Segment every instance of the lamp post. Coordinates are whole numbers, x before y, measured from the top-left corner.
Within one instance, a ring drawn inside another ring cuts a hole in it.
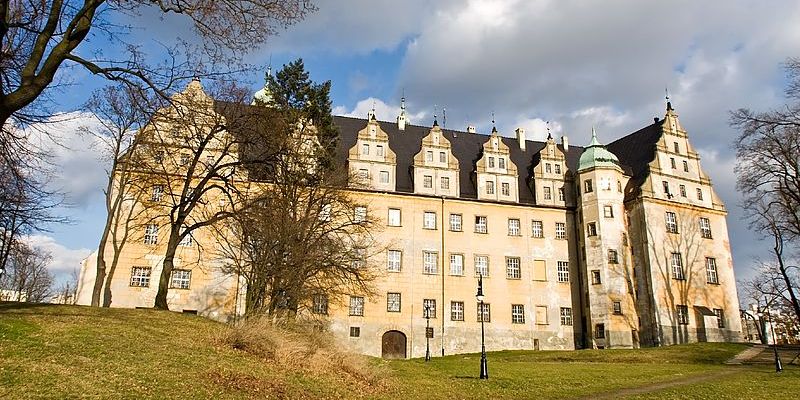
[[[431,357],[429,343],[430,337],[429,333],[430,329],[429,323],[430,317],[430,307],[429,305],[425,305],[424,310],[426,322],[426,349],[425,362],[426,362],[430,361]]]
[[[769,309],[769,302],[765,295],[765,313],[767,314],[768,322],[771,331],[771,335],[773,340],[773,347],[775,363],[776,373],[780,373],[782,370],[782,364],[778,354],[777,348],[777,344],[775,336],[774,326],[772,325],[771,316]]]
[[[480,308],[479,312],[481,323],[481,354],[480,375],[480,379],[488,379],[488,365],[486,355],[485,346],[484,323],[485,310],[484,307],[484,298],[482,282],[482,274],[480,274],[479,279],[477,291],[476,298],[479,303]]]

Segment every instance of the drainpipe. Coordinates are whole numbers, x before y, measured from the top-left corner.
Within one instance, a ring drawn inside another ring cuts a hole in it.
[[[442,270],[441,285],[441,305],[440,309],[442,310],[441,327],[441,354],[443,358],[445,354],[445,344],[444,340],[445,324],[445,268],[446,264],[445,261],[446,257],[445,250],[445,197],[441,195],[441,222],[442,220],[441,238]]]

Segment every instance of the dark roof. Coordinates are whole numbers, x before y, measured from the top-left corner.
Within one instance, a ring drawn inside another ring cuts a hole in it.
[[[655,158],[656,152],[656,146],[663,132],[662,128],[663,120],[659,120],[650,125],[606,145],[607,149],[617,155],[621,164],[622,164],[630,170],[626,171],[632,177],[625,189],[625,200],[638,196],[641,187],[649,173],[649,163]]]

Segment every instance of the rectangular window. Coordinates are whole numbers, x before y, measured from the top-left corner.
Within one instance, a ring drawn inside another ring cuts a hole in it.
[[[431,162],[433,162],[433,152],[431,151],[426,151],[426,161]]]
[[[537,238],[542,238],[544,237],[543,232],[543,225],[542,221],[532,220],[532,237]]]
[[[434,212],[426,211],[423,215],[423,228],[426,229],[436,229],[437,225],[436,217],[436,213]]]
[[[621,302],[619,301],[614,301],[612,304],[613,314],[620,315],[624,314],[622,312]]]
[[[612,218],[614,217],[613,208],[611,205],[604,205],[603,208],[604,217],[607,218]]]
[[[491,322],[490,304],[484,303],[477,303],[477,323],[482,321],[487,323]]]
[[[328,296],[324,294],[315,294],[312,298],[312,313],[317,314],[321,314],[326,315],[328,312]]]
[[[387,312],[401,312],[401,293],[395,293],[389,292],[391,293],[387,293]]]
[[[396,208],[389,208],[388,210],[387,223],[388,226],[401,226],[401,210]]]
[[[679,148],[679,144],[676,142],[674,142],[674,152],[676,153],[680,153]]]
[[[505,158],[501,157],[499,157],[498,160],[498,166],[500,169],[504,169],[506,168],[505,163]]]
[[[684,305],[677,305],[676,308],[677,316],[677,320],[678,324],[683,325],[688,325],[689,323],[689,315],[688,306]]]
[[[689,172],[688,162],[684,160],[683,163],[683,168],[685,172]]]
[[[376,155],[380,157],[383,157],[384,155],[384,147],[381,145],[376,145]]]
[[[392,272],[401,272],[401,266],[402,252],[399,250],[387,250],[387,271]]]
[[[438,274],[438,252],[423,251],[423,274]]]
[[[620,180],[618,180],[617,183],[617,188],[619,193],[622,193],[623,191],[622,184]]]
[[[673,279],[678,280],[685,280],[682,262],[682,255],[676,252],[671,254],[671,264],[673,276]]]
[[[442,163],[446,163],[447,161],[447,156],[445,152],[439,152],[439,162]]]
[[[541,325],[547,325],[548,323],[547,312],[547,306],[539,305],[538,304],[535,308],[535,312],[536,324]]]
[[[563,188],[558,188],[559,201],[565,201],[564,190]]]
[[[364,267],[366,262],[366,248],[354,247],[353,250],[353,258],[351,262],[352,269],[359,269]]]
[[[364,297],[358,296],[350,296],[349,311],[349,316],[364,316]]]
[[[674,158],[670,158],[671,165],[672,169],[676,169],[676,160]]]
[[[568,307],[561,307],[560,310],[560,321],[561,325],[567,326],[571,326],[573,323],[572,313],[572,309]]]
[[[592,270],[591,273],[591,280],[593,285],[597,285],[602,283],[601,274],[600,270]]]
[[[486,193],[490,195],[492,195],[496,192],[495,191],[494,185],[495,185],[494,181],[487,181],[486,184]]]
[[[556,239],[566,239],[566,230],[565,223],[556,222],[555,227],[555,235]]]
[[[432,188],[432,176],[426,175],[423,178],[423,187],[426,188]]]
[[[718,328],[722,329],[725,328],[725,320],[724,313],[723,309],[719,309],[715,308],[713,311],[717,318],[717,322]]]
[[[458,232],[462,231],[462,215],[460,214],[450,214],[450,231],[453,231]]]
[[[561,166],[560,164],[556,164],[554,165],[555,169],[555,174],[561,174]]]
[[[434,299],[424,299],[423,302],[423,317],[432,318],[436,318],[437,313],[436,310],[436,300]]]
[[[605,337],[605,329],[604,324],[600,323],[602,324],[596,324],[595,327],[595,338],[598,339],[604,339]]]
[[[593,190],[592,180],[590,179],[584,181],[584,192],[587,193],[591,193]]]
[[[593,236],[597,236],[597,231],[596,224],[595,222],[591,222],[587,224],[587,236],[591,237]]]
[[[719,284],[716,262],[715,258],[707,257],[705,259],[707,278],[707,283],[714,284]]]
[[[191,233],[186,233],[180,241],[178,246],[187,247],[191,247],[193,244],[193,237]]]
[[[512,313],[511,317],[512,321],[512,324],[525,324],[524,305],[518,304],[512,304]]]
[[[362,149],[361,154],[364,155],[369,155],[369,144],[362,144]]]
[[[367,213],[367,207],[363,206],[356,206],[355,208],[354,206],[354,211],[353,222],[356,223],[362,223],[366,221]]]
[[[508,220],[508,235],[511,236],[520,236],[520,220],[518,219],[511,218],[509,219]]]
[[[510,196],[510,187],[509,183],[501,183],[501,192],[503,196]]]
[[[464,257],[463,254],[450,254],[450,275],[459,276],[463,276],[464,273],[463,266]]]
[[[360,337],[360,327],[350,327],[350,337]]]
[[[464,321],[464,303],[459,301],[451,301],[451,321]]]
[[[617,264],[618,262],[618,254],[616,250],[614,249],[608,249],[608,263],[613,264]]]
[[[703,200],[703,194],[702,189],[698,188],[696,189],[697,195],[697,199],[701,201]]]
[[[494,168],[495,166],[495,161],[494,157],[489,157],[488,160],[488,167],[490,168]]]
[[[476,255],[474,259],[475,268],[475,272],[476,276],[488,277],[489,273],[489,260],[488,256],[482,255]]]
[[[674,212],[666,212],[665,216],[666,230],[669,233],[678,233],[678,227],[676,215]]]
[[[665,194],[669,195],[670,193],[669,183],[666,181],[662,181],[663,189]]]
[[[476,216],[475,219],[475,232],[478,233],[487,233],[487,217],[485,216]]]
[[[682,198],[683,197],[687,197],[686,190],[686,189],[685,185],[681,184],[680,186],[679,184],[679,192]]]
[[[450,182],[449,177],[442,177],[441,180],[440,185],[441,189],[448,190],[449,190],[450,186]]]
[[[145,228],[144,240],[144,244],[153,245],[157,244],[158,238],[158,224],[147,224]]]
[[[170,288],[181,289],[190,289],[191,270],[181,269],[173,269],[171,275],[170,284]]]
[[[558,261],[557,264],[557,272],[558,282],[569,282],[569,263],[566,261]]]
[[[369,177],[369,170],[367,169],[359,169],[359,171],[358,175],[360,179],[368,179]]]
[[[521,279],[520,257],[506,257],[506,263],[507,279]]]
[[[152,270],[151,267],[132,267],[131,270],[130,286],[135,287],[148,287],[149,285]]]
[[[380,171],[379,174],[380,179],[380,183],[389,183],[389,172],[387,171]]]
[[[546,260],[534,260],[533,273],[533,280],[538,281],[547,281],[546,268]]]
[[[549,187],[543,187],[543,196],[544,200],[551,200],[552,198],[551,188]]]
[[[163,192],[163,185],[154,185],[152,189],[151,197],[150,200],[154,202],[159,202],[162,200]]]
[[[550,163],[546,163],[545,166],[545,171],[546,173],[550,173],[552,172],[551,169],[551,165]]]
[[[704,217],[700,217],[699,222],[700,227],[701,231],[701,236],[704,238],[712,238],[710,223],[709,219]]]

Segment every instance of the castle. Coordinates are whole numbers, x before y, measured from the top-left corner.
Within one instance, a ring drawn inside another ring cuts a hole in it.
[[[429,344],[436,355],[479,351],[481,320],[485,323],[487,350],[522,349],[626,348],[702,341],[736,341],[742,339],[738,301],[724,206],[705,173],[673,106],[668,101],[663,118],[603,146],[594,131],[587,147],[572,146],[564,136],[558,144],[551,136],[542,142],[527,140],[524,129],[517,129],[514,137],[502,136],[497,130],[481,135],[472,126],[463,131],[409,124],[403,107],[395,122],[378,121],[373,112],[365,118],[333,117],[341,133],[336,158],[367,183],[351,189],[361,206],[353,212],[372,215],[383,225],[376,235],[388,248],[370,261],[381,269],[374,297],[355,292],[343,299],[316,298],[312,310],[325,317],[328,331],[364,354],[390,358],[421,357],[426,349],[426,323],[434,328]],[[222,272],[190,247],[178,256],[194,262],[177,260],[169,300],[171,309],[192,312],[223,320],[242,312],[242,285],[236,277]],[[162,259],[158,226],[148,228],[124,250],[113,280],[114,307],[151,307]],[[78,301],[86,303],[94,278],[94,263],[90,258],[83,267]],[[483,276],[484,308],[475,299],[478,276]],[[198,81],[186,88],[203,93]],[[198,244],[210,238],[200,234],[192,239]]]

